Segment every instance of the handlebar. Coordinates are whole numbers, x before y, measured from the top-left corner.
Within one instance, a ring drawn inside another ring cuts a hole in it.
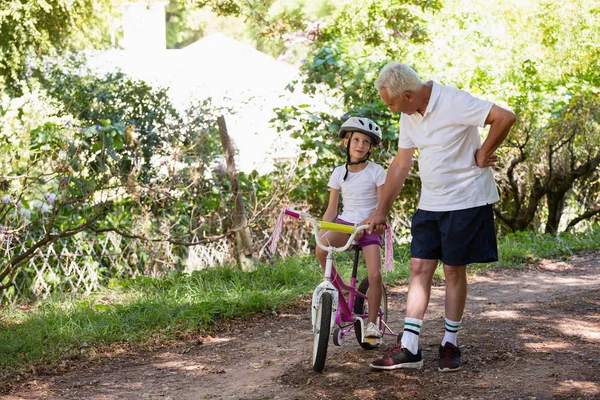
[[[270,254],[275,254],[277,242],[282,228],[284,214],[299,219],[305,219],[312,224],[317,246],[325,251],[329,253],[346,251],[352,243],[357,233],[367,229],[369,225],[354,226],[321,221],[317,221],[309,214],[301,211],[297,211],[289,209],[284,209],[279,216],[273,234],[265,246],[269,245]],[[324,246],[318,237],[319,229],[335,231],[349,234],[350,236],[345,246],[338,248],[331,246]],[[394,267],[393,254],[393,245],[391,227],[386,224],[385,241],[385,259],[386,271],[392,271]]]
[[[332,252],[343,252],[347,250],[353,242],[356,234],[367,229],[369,225],[354,226],[322,221],[318,221],[308,213],[300,211],[296,211],[288,209],[284,209],[284,214],[299,219],[304,219],[312,224],[317,246],[318,246],[325,251]],[[349,234],[350,236],[346,244],[342,247],[325,246],[321,242],[318,236],[319,229],[334,231]]]

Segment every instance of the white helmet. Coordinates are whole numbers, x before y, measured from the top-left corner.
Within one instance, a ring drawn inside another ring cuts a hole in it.
[[[377,124],[368,118],[352,117],[343,123],[340,129],[339,134],[340,138],[345,138],[347,132],[360,132],[369,135],[373,140],[373,145],[376,146],[381,142],[382,138],[381,130]]]

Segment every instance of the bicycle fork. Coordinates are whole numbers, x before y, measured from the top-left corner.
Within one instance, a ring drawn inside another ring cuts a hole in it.
[[[330,292],[332,296],[332,307],[330,327],[334,327],[335,323],[339,301],[339,293],[335,286],[333,285],[331,277],[333,262],[333,255],[331,253],[327,255],[324,279],[315,289],[313,293],[311,313],[313,330],[313,333],[318,333],[319,328],[316,321],[318,309],[321,301],[321,297],[324,292]]]

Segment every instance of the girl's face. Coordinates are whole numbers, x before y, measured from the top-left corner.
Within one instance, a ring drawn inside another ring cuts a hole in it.
[[[351,132],[348,136],[344,141],[344,144],[347,148],[348,144],[348,141],[350,141],[350,146],[349,150],[351,162],[359,161],[365,158],[365,157],[371,148],[371,136],[358,132]]]

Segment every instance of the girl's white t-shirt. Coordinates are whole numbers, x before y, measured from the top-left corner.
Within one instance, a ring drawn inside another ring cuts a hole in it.
[[[345,181],[342,181],[346,171],[345,165],[340,166],[335,168],[329,180],[328,186],[341,192],[343,208],[341,213],[338,217],[350,223],[359,223],[367,217],[377,208],[378,204],[377,188],[385,183],[386,173],[384,169],[379,165],[373,162],[367,161],[367,166],[360,172],[349,172]]]
[[[478,127],[483,127],[493,103],[479,99],[462,90],[433,82],[432,90],[428,106],[424,115],[417,113],[411,115],[401,114],[400,123],[399,148],[418,148],[418,167],[422,184],[419,208],[428,211],[450,211],[471,208],[493,203],[500,199],[494,179],[492,168],[481,168],[477,166],[474,158],[475,152],[482,144]]]

